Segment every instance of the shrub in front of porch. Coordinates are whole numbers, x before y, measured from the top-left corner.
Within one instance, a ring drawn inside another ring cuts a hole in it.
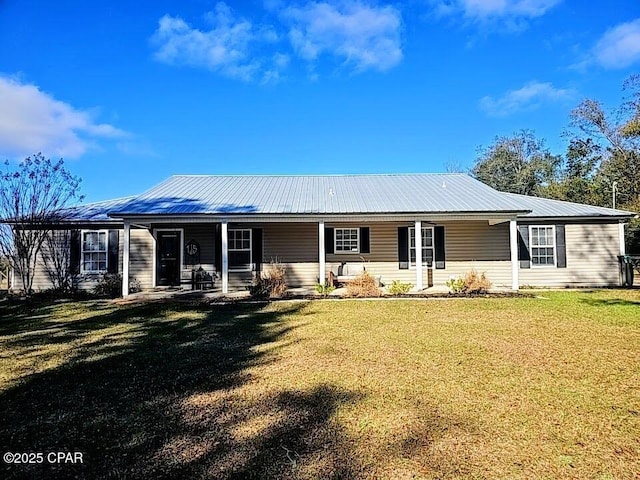
[[[286,270],[284,265],[275,262],[270,264],[270,268],[264,273],[256,277],[249,289],[251,296],[255,298],[265,299],[268,298],[278,298],[283,297],[287,289],[285,276]]]
[[[404,283],[398,280],[393,280],[391,285],[387,287],[388,293],[392,295],[402,295],[406,294],[410,291],[413,286],[411,283]]]
[[[318,283],[315,285],[315,289],[318,294],[325,298],[333,292],[336,288],[335,286],[331,285],[327,282],[326,281],[323,283]]]
[[[478,274],[475,270],[471,270],[465,274],[464,282],[465,284],[465,293],[474,294],[487,293],[492,286],[492,284],[487,277],[485,272]]]
[[[95,286],[92,291],[95,296],[101,297],[116,298],[122,296],[122,276],[119,274],[110,274],[106,273],[102,277]],[[134,278],[129,281],[129,293],[135,293],[141,291],[141,283],[136,279]]]
[[[356,297],[360,298],[365,297],[378,297],[382,295],[380,289],[377,285],[376,280],[369,272],[365,271],[346,283],[347,297]]]
[[[452,277],[445,283],[452,293],[457,294],[480,294],[487,293],[492,286],[492,284],[487,277],[485,272],[479,274],[473,269],[465,273],[464,277]]]

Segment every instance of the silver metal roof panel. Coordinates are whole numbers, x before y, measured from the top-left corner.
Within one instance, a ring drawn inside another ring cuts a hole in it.
[[[630,217],[636,215],[632,212],[609,208],[576,203],[510,193],[502,193],[507,197],[512,198],[519,203],[522,207],[531,211],[531,212],[522,216],[529,218],[581,217]]]
[[[367,214],[392,213],[484,212],[522,212],[526,210],[517,199],[510,198],[465,174],[390,174],[384,175],[289,176],[197,176],[175,175],[113,211],[112,215],[246,214]]]

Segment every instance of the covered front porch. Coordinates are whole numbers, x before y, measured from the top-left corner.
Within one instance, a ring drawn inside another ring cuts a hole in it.
[[[187,290],[203,288],[224,294],[246,290],[254,278],[277,262],[285,267],[287,284],[291,288],[312,288],[315,284],[326,282],[332,271],[335,275],[346,265],[359,264],[384,284],[397,280],[413,284],[413,290],[418,292],[430,287],[443,287],[450,276],[463,274],[473,268],[487,273],[496,286],[518,290],[518,233],[515,219],[481,219],[471,217],[467,218],[384,219],[378,218],[294,220],[284,221],[280,218],[260,219],[211,219],[207,222],[196,218],[134,220],[124,218],[123,251],[123,296],[129,295],[129,281],[141,275],[147,277],[147,288],[175,287]]]

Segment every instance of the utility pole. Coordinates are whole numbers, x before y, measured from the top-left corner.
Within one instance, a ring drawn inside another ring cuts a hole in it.
[[[617,208],[616,207],[616,195],[618,182],[616,181],[615,180],[612,184],[612,201],[613,209]]]

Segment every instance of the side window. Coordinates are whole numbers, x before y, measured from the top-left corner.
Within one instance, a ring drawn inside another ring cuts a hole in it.
[[[93,231],[83,230],[81,241],[81,271],[84,273],[103,273],[107,271],[108,235],[108,231]]]
[[[555,242],[555,233],[554,226],[530,226],[530,238],[531,262],[532,266],[555,266],[556,261]]]

